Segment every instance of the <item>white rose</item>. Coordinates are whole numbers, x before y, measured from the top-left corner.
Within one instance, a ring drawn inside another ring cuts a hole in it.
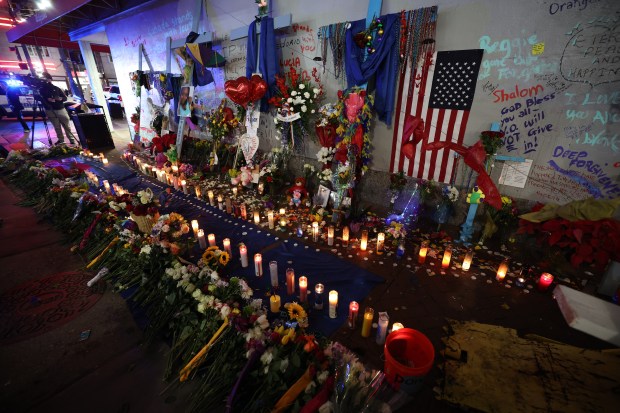
[[[288,103],[292,103],[293,101],[293,99],[289,97],[287,100]]]
[[[205,313],[205,305],[203,303],[199,303],[197,307],[197,311],[203,314]]]
[[[297,92],[296,91],[292,91],[291,94],[291,96],[296,96],[297,94]]]
[[[305,113],[307,111],[307,107],[304,105],[301,107],[301,111]]]
[[[315,112],[314,108],[313,110],[312,108],[311,113],[314,114]]]
[[[314,88],[313,91],[314,94],[317,95],[318,95],[320,91],[319,90],[318,88]]]
[[[302,91],[305,87],[306,86],[302,83],[300,84],[299,85],[299,89],[302,89]]]
[[[304,92],[304,97],[307,99],[311,98],[310,97],[310,93],[306,92]]]

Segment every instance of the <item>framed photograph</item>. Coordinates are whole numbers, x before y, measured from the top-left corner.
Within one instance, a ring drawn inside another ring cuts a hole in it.
[[[177,112],[178,117],[190,117],[192,109],[193,101],[194,86],[185,85],[181,87],[178,107]]]
[[[316,204],[322,206],[322,207],[326,207],[329,200],[330,195],[331,191],[330,189],[322,185],[319,185],[319,186],[316,197]]]

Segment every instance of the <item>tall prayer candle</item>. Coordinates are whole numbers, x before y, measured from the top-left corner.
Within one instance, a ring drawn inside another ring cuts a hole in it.
[[[351,329],[354,329],[356,324],[356,320],[358,316],[359,308],[359,304],[355,301],[351,301],[349,305],[349,307],[348,324]]]
[[[269,227],[270,229],[274,229],[274,214],[273,210],[269,210],[271,211],[268,211],[268,221]]]
[[[233,213],[232,212],[232,200],[230,198],[226,198],[225,202],[226,212],[229,214]]]
[[[349,228],[348,226],[344,226],[342,232],[342,240],[343,246],[348,247],[350,232]]]
[[[445,269],[449,267],[451,259],[452,251],[451,247],[450,246],[446,246],[446,248],[445,248],[442,260],[442,268]]]
[[[320,283],[317,283],[315,287],[315,303],[314,305],[315,309],[320,310],[324,309],[323,308],[323,299],[324,285]]]
[[[334,232],[335,230],[333,226],[329,226],[328,229],[328,233],[327,242],[328,246],[333,246],[334,240]]]
[[[262,254],[258,253],[254,255],[255,271],[255,276],[258,277],[262,277],[263,273],[262,260]]]
[[[194,187],[195,191],[196,198],[200,199],[202,194],[201,189],[199,185],[197,185]]]
[[[384,233],[380,233],[377,235],[377,239],[376,250],[377,254],[379,255],[383,254],[384,250],[385,235]]]
[[[380,345],[384,344],[387,332],[388,325],[389,321],[389,317],[387,312],[379,312],[378,325],[376,335],[376,343]]]
[[[275,288],[279,286],[278,277],[278,266],[277,261],[270,261],[269,265],[270,271],[271,286]]]
[[[281,300],[279,295],[272,295],[270,298],[270,311],[274,313],[276,313],[280,311]]]
[[[218,195],[217,199],[218,201],[218,208],[221,210],[225,209],[224,208],[223,199],[222,195]]]
[[[157,177],[158,168],[156,166],[152,166],[151,169],[152,175],[153,177]],[[105,165],[107,162],[107,158],[104,163]]]
[[[244,268],[248,267],[248,263],[247,248],[244,244],[241,244],[239,247],[241,264],[243,268]]]
[[[224,240],[223,238],[223,245],[224,251],[225,251],[230,255],[232,255],[231,244],[230,240],[229,238],[225,238]]]
[[[338,291],[333,290],[329,292],[329,317],[332,318],[336,318],[337,316],[338,295]]]
[[[214,198],[214,192],[211,190],[209,190],[208,193],[209,202],[211,206],[213,206],[215,205]],[[222,203],[222,199],[221,195],[218,195],[218,203]],[[220,208],[221,210],[221,207]]]
[[[423,264],[425,261],[428,251],[428,244],[425,242],[423,242],[420,246],[419,254],[418,258],[418,262],[419,264]]]
[[[197,240],[199,225],[197,220],[192,220],[191,222],[191,226],[193,230],[195,240],[196,238]]]
[[[255,210],[253,213],[254,218],[254,222],[255,224],[259,224],[260,222],[260,215],[259,211]]]
[[[374,309],[370,307],[366,307],[368,308],[365,308],[364,316],[361,333],[361,336],[366,338],[370,336],[371,329],[374,316]]]
[[[286,278],[287,294],[290,295],[294,295],[295,291],[295,276],[294,269],[290,268],[289,267],[286,271]]]
[[[392,327],[392,332],[396,331],[400,329],[404,328],[404,326],[403,324],[399,322],[395,322]]]
[[[238,193],[238,189],[236,186],[232,188],[232,191],[233,197],[236,197]]]
[[[187,191],[187,184],[186,180],[181,180],[181,185],[183,193],[185,194],[189,193]]]
[[[508,261],[504,260],[499,266],[497,271],[496,278],[497,281],[503,281],[508,271]]]
[[[543,292],[547,290],[552,283],[554,279],[553,275],[549,273],[542,273],[538,281],[537,285],[539,290]]]
[[[280,220],[280,226],[283,228],[285,228],[287,224],[287,221],[285,217],[282,217]]]
[[[244,203],[240,205],[240,209],[241,217],[243,220],[247,220],[247,209],[245,203]]]
[[[300,277],[299,278],[299,284],[300,298],[300,302],[305,303],[307,300],[307,288],[308,282],[307,277],[303,276],[302,276]]]
[[[368,231],[363,229],[360,242],[360,248],[362,251],[366,251],[368,242]]]
[[[106,192],[109,194],[111,194],[111,187],[108,181],[109,180],[103,180],[103,184]]]
[[[209,234],[208,235],[208,240],[209,246],[216,246],[215,234],[211,233]]]
[[[201,249],[205,249],[207,248],[207,244],[205,238],[204,230],[200,229],[197,232],[197,234],[199,245]]]
[[[462,266],[462,270],[465,271],[469,271],[473,258],[473,252],[470,250],[468,250],[465,255],[463,261]]]
[[[319,233],[319,225],[316,221],[312,223],[312,233],[313,241],[316,242],[318,241]]]

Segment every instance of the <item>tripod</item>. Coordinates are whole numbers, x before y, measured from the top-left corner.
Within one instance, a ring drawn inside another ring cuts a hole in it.
[[[33,106],[32,124],[31,131],[31,141],[30,148],[33,150],[34,146],[35,124],[37,115],[37,108],[41,113],[41,117],[43,121],[47,135],[50,147],[53,145],[51,137],[48,126],[46,113],[44,108],[39,100],[35,100],[35,104]]]

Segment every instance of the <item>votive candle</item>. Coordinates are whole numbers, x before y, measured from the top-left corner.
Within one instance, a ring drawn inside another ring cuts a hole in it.
[[[195,194],[196,198],[200,199],[202,195],[201,189],[199,185],[197,185],[193,188],[195,189]]]
[[[319,223],[315,221],[315,222],[312,223],[312,233],[313,241],[316,242],[318,241],[319,233]]]
[[[260,222],[260,215],[259,211],[255,210],[253,213],[254,218],[254,222],[255,224],[259,224]]]
[[[270,261],[269,265],[270,271],[271,286],[275,288],[279,286],[278,279],[278,266],[277,261]]]
[[[363,229],[360,242],[360,248],[362,251],[366,251],[368,242],[368,231]]]
[[[374,309],[370,307],[366,307],[368,308],[365,308],[364,316],[361,333],[361,336],[366,338],[370,336],[371,329],[374,316]]]
[[[348,324],[349,328],[354,329],[356,324],[356,320],[358,316],[359,308],[359,304],[355,301],[351,301],[349,305],[349,307]]]
[[[419,254],[418,258],[418,262],[419,264],[423,264],[425,261],[428,251],[428,246],[426,243],[422,243],[420,246]]]
[[[332,318],[337,318],[338,293],[336,290],[333,290],[329,292],[329,317]]]
[[[318,282],[315,286],[315,303],[314,305],[315,309],[322,310],[323,308],[323,299],[324,285]]]
[[[283,216],[280,220],[280,225],[282,228],[286,227],[287,223],[286,217],[285,219]]]
[[[399,322],[395,322],[392,327],[392,332],[396,331],[400,329],[404,328],[404,326],[403,324]]]
[[[231,242],[229,238],[225,238],[224,240],[223,238],[223,245],[224,251],[225,251],[230,255],[232,255],[231,244]]]
[[[197,240],[199,225],[197,220],[192,220],[191,222],[191,226],[193,230],[195,240],[196,238]]]
[[[383,254],[384,251],[385,235],[384,233],[380,233],[377,235],[377,239],[376,250],[377,254],[379,255]]]
[[[543,292],[547,290],[553,282],[554,278],[553,274],[547,273],[542,273],[539,279],[537,284],[539,291]]]
[[[348,226],[344,226],[342,232],[342,240],[343,246],[348,247],[349,239],[350,235],[350,231]]]
[[[462,266],[462,270],[467,272],[470,269],[473,258],[473,252],[470,250],[468,250],[465,255],[463,261]]]
[[[308,281],[307,277],[303,276],[302,276],[300,277],[299,278],[299,284],[300,298],[300,302],[305,303],[307,300],[307,289]]]
[[[199,245],[201,249],[205,249],[207,248],[207,244],[205,238],[204,230],[200,229],[198,229],[197,234]]]
[[[241,217],[243,220],[247,220],[247,208],[245,204],[246,203],[244,203],[240,205],[240,209]]]
[[[236,197],[238,193],[238,189],[236,186],[232,188],[232,191],[233,197]]]
[[[213,206],[215,205],[214,198],[214,192],[211,190],[209,190],[208,193],[209,202],[211,206]],[[218,195],[218,203],[222,203],[222,199],[221,195]],[[220,208],[221,210],[221,207]]]
[[[108,165],[109,162],[107,158],[103,157],[105,158],[102,158],[102,162],[104,166]]]
[[[255,272],[255,276],[258,277],[262,277],[263,273],[262,260],[262,254],[258,253],[254,255]]]
[[[294,269],[290,268],[289,267],[286,271],[286,278],[287,294],[290,295],[294,295],[295,291],[295,276]]]
[[[211,233],[209,234],[208,235],[208,240],[209,246],[216,246],[215,234]]]
[[[285,215],[286,213],[286,209],[284,208],[280,208],[279,211],[279,215]]]
[[[509,261],[505,260],[499,265],[496,275],[496,280],[499,281],[503,281],[508,271],[508,262]]]
[[[248,267],[248,263],[247,248],[244,244],[241,244],[239,247],[241,264],[243,268],[244,268]]]
[[[270,311],[274,313],[278,313],[280,311],[281,301],[280,296],[276,295],[272,295],[270,298]]]
[[[452,252],[452,248],[450,246],[446,246],[446,248],[445,248],[442,260],[442,268],[445,269],[449,267],[451,259]]]
[[[176,174],[177,174],[179,169],[177,165],[173,165],[172,168],[173,173]]]
[[[328,229],[328,233],[327,242],[328,246],[333,246],[334,242],[334,230],[335,232],[334,226],[329,226]]]
[[[269,210],[271,211],[268,211],[268,224],[270,229],[274,229],[274,214],[273,210]]]

